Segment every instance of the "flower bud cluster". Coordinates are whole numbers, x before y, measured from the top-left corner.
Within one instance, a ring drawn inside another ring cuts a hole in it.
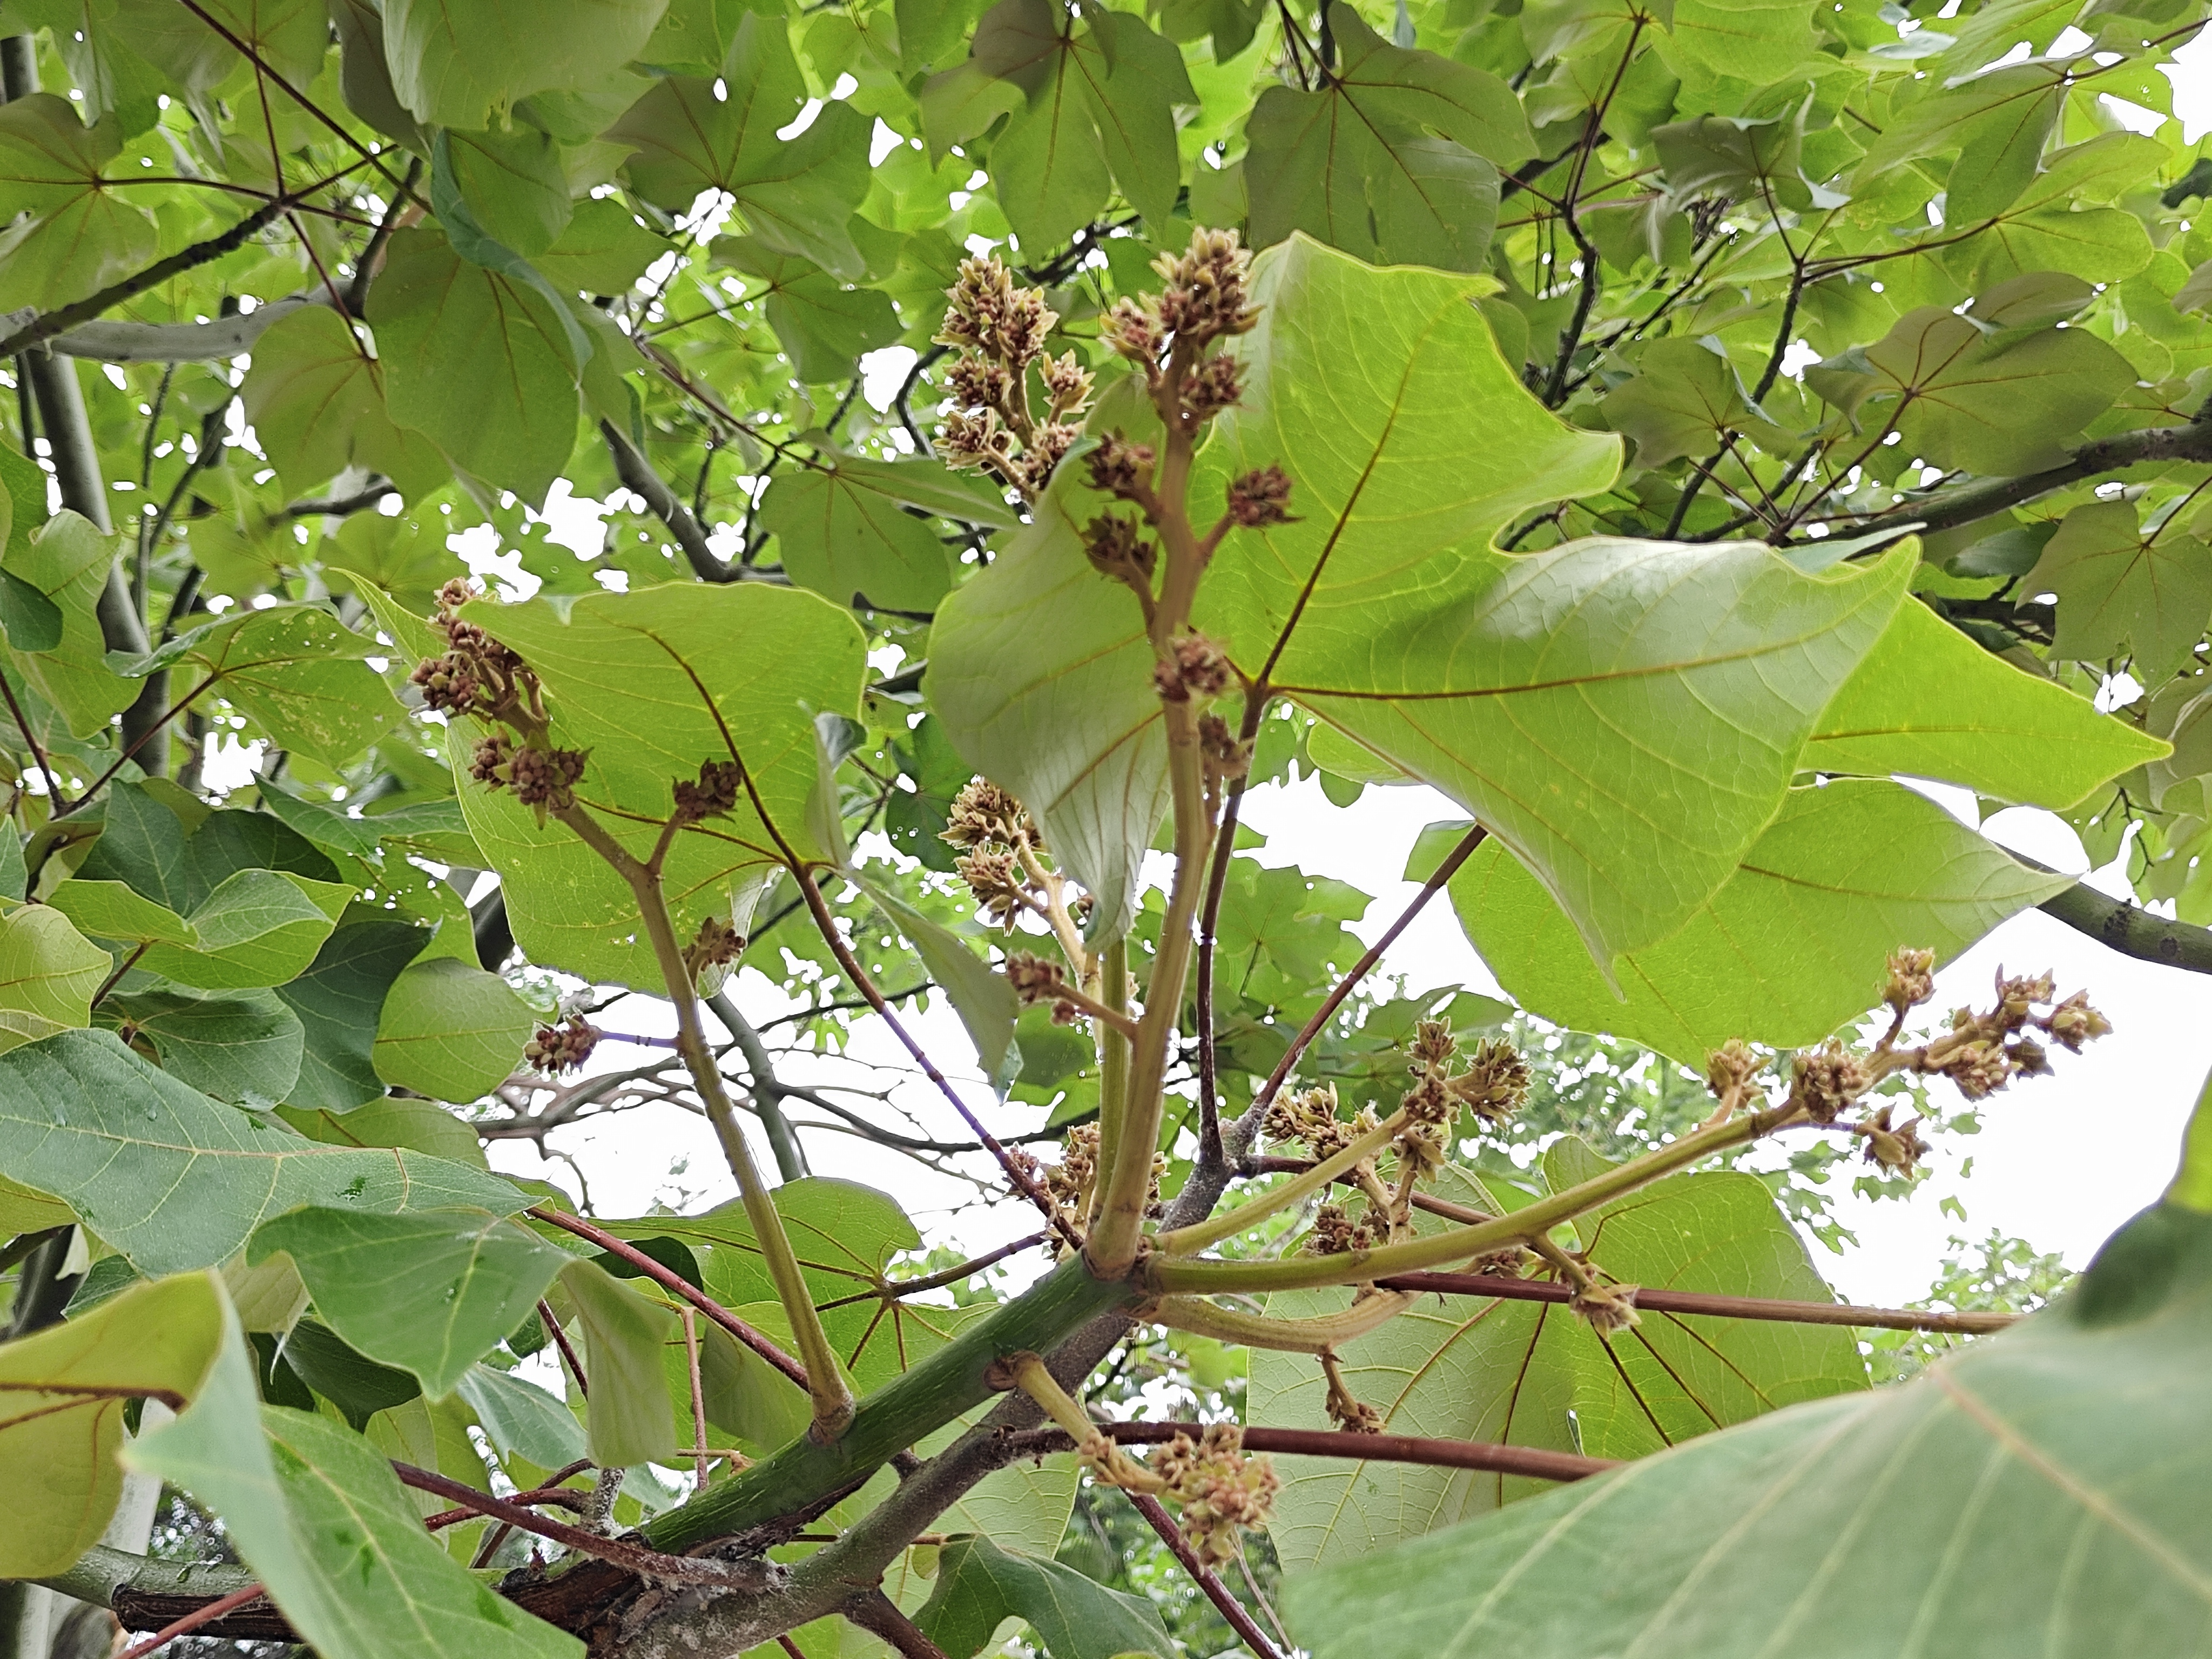
[[[738,931],[726,917],[711,914],[702,920],[691,945],[684,952],[685,962],[695,981],[704,984],[719,969],[725,969],[738,960],[747,943],[745,936]]]
[[[1257,528],[1293,522],[1286,511],[1292,489],[1291,481],[1279,466],[1272,465],[1265,468],[1249,471],[1231,481],[1226,491],[1228,517],[1238,526]]]
[[[1094,379],[1070,351],[1056,358],[1046,356],[1046,343],[1060,317],[1046,306],[1042,291],[1018,285],[1011,271],[993,255],[963,261],[936,342],[960,349],[946,376],[950,403],[937,435],[937,448],[951,466],[984,468],[1032,501],[1041,494],[1053,471],[1081,434],[1077,419],[1090,401]],[[1045,397],[1043,415],[1034,413],[1029,391],[1033,372]]]
[[[1157,396],[1168,373],[1183,416],[1194,423],[1237,404],[1242,392],[1238,368],[1228,356],[1205,356],[1213,343],[1249,331],[1258,316],[1249,303],[1249,252],[1241,246],[1236,232],[1199,228],[1184,253],[1164,255],[1152,264],[1164,284],[1162,292],[1141,301],[1122,298],[1101,319],[1101,339],[1116,353],[1143,368]]]
[[[446,653],[421,659],[410,675],[410,682],[419,688],[428,708],[450,714],[499,718],[522,689],[521,679],[527,673],[518,656],[474,624],[459,620],[458,610],[477,594],[468,582],[456,577],[440,589],[429,626],[447,640]]]
[[[1277,1142],[1301,1141],[1316,1159],[1326,1159],[1352,1144],[1356,1139],[1378,1126],[1371,1108],[1363,1108],[1349,1120],[1338,1117],[1339,1101],[1334,1084],[1326,1084],[1293,1094],[1279,1096],[1270,1105],[1263,1121],[1263,1133],[1267,1139]]]
[[[1060,965],[1027,951],[1010,951],[1004,964],[1005,973],[1021,1006],[1050,1005],[1052,1021],[1057,1024],[1074,1024],[1085,1017],[1068,996],[1071,988]]]
[[[1210,785],[1243,779],[1248,775],[1253,757],[1253,744],[1241,739],[1224,718],[1210,713],[1200,717],[1198,734],[1200,751]]]
[[[732,760],[702,762],[696,781],[678,779],[672,786],[675,817],[679,822],[690,823],[728,813],[735,805],[745,776],[742,762]]]
[[[1100,1133],[1097,1124],[1076,1126],[1065,1138],[1060,1162],[1043,1170],[1044,1188],[1062,1209],[1079,1215],[1097,1178]]]
[[[1095,569],[1148,593],[1157,562],[1158,545],[1145,537],[1136,521],[1110,514],[1093,518],[1082,532],[1085,554]]]
[[[1344,1206],[1329,1202],[1317,1207],[1306,1245],[1307,1251],[1317,1255],[1339,1255],[1370,1249],[1378,1242],[1368,1224],[1353,1222]]]
[[[968,885],[982,915],[1011,932],[1017,914],[1035,907],[1035,877],[1019,854],[1024,848],[1035,854],[1042,852],[1042,839],[1020,801],[999,786],[980,777],[972,780],[955,796],[941,840],[963,852],[955,861],[955,871]]]
[[[505,731],[495,731],[476,744],[469,770],[472,778],[493,790],[512,788],[519,802],[532,809],[542,828],[549,813],[564,811],[574,804],[574,788],[586,769],[589,751],[547,748],[528,742],[518,746]]]
[[[523,1059],[532,1069],[548,1075],[558,1075],[580,1068],[592,1054],[602,1033],[579,1014],[574,1014],[560,1025],[540,1025],[524,1048]]]
[[[1241,1426],[1232,1421],[1207,1424],[1197,1442],[1181,1433],[1146,1460],[1151,1473],[1164,1483],[1166,1493],[1180,1505],[1182,1529],[1200,1561],[1216,1567],[1237,1559],[1240,1529],[1265,1528],[1280,1484],[1268,1458],[1243,1452]]]
[[[1166,655],[1155,661],[1154,687],[1164,701],[1182,703],[1191,700],[1209,701],[1228,690],[1236,676],[1224,648],[1217,641],[1200,634],[1188,632],[1174,639]]]
[[[1105,435],[1085,457],[1090,487],[1121,499],[1138,500],[1151,489],[1156,455],[1152,446],[1127,440],[1119,431]]]
[[[1640,1321],[1634,1302],[1639,1287],[1633,1285],[1604,1285],[1593,1279],[1581,1285],[1568,1306],[1600,1337],[1608,1337],[1620,1330],[1634,1328]]]

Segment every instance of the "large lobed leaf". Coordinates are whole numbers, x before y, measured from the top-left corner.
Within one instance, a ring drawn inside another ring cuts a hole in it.
[[[283,1126],[210,1100],[126,1048],[111,1032],[70,1031],[0,1054],[0,1174],[67,1202],[80,1219],[145,1274],[173,1273],[222,1262],[238,1249],[263,1218],[304,1203],[323,1203],[378,1214],[468,1204],[512,1214],[528,1201],[511,1185],[481,1170],[413,1152],[335,1147],[313,1141]]]
[[[2190,1652],[2201,1644],[2212,1599],[2212,1519],[2201,1498],[2209,1455],[2201,1426],[2212,1400],[2212,1218],[2170,1200],[2123,1228],[2069,1297],[2015,1329],[1973,1345],[1902,1387],[1783,1412],[1360,1563],[1290,1581],[1285,1610],[1303,1644],[1322,1659],[1449,1659],[1506,1650],[1528,1659],[1632,1652],[1653,1659],[1742,1659],[1781,1652],[1823,1659],[1941,1652],[1969,1659]]]
[[[1865,1370],[1848,1331],[1648,1313],[1636,1328],[1601,1340],[1568,1310],[1552,1304],[1425,1297],[1387,1324],[1340,1350],[1349,1384],[1394,1433],[1497,1442],[1608,1457],[1637,1458],[1787,1405],[1865,1387]],[[1748,1174],[1714,1173],[1670,1177],[1579,1221],[1575,1245],[1620,1281],[1648,1286],[1827,1301],[1830,1295],[1764,1184]],[[1410,1539],[1545,1489],[1531,1479],[1410,1465],[1287,1457],[1272,1537],[1288,1567],[1339,1561]],[[1255,1350],[1249,1401],[1250,1420],[1288,1426],[1327,1427],[1322,1377],[1310,1358]],[[1553,1146],[1541,1172],[1555,1190],[1606,1167],[1581,1141]],[[1526,1200],[1516,1192],[1457,1177],[1453,1193],[1492,1214]],[[1297,1292],[1270,1297],[1269,1313],[1299,1316],[1341,1304],[1341,1293]]]

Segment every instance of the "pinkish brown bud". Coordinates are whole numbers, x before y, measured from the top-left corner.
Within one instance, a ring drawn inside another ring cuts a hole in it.
[[[1243,527],[1256,528],[1292,522],[1286,511],[1292,488],[1291,481],[1279,467],[1273,465],[1238,476],[1227,488],[1227,511],[1232,521]]]

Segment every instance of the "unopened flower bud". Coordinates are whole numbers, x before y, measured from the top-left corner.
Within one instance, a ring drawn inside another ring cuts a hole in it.
[[[1197,1442],[1181,1433],[1148,1460],[1151,1472],[1162,1480],[1181,1508],[1182,1531],[1199,1559],[1207,1565],[1221,1565],[1237,1558],[1239,1530],[1266,1527],[1280,1483],[1267,1459],[1243,1453],[1241,1425],[1231,1421],[1207,1424]]]
[[[1250,252],[1241,246],[1237,231],[1196,228],[1186,252],[1162,256],[1152,265],[1165,284],[1158,307],[1163,328],[1200,346],[1214,338],[1245,332],[1257,318],[1248,307]]]
[[[1865,1141],[1864,1154],[1867,1161],[1891,1172],[1910,1175],[1930,1148],[1917,1132],[1921,1120],[1916,1117],[1892,1127],[1892,1108],[1885,1105],[1857,1127]]]
[[[1412,1069],[1417,1070],[1446,1064],[1456,1052],[1456,1043],[1447,1021],[1424,1018],[1419,1022],[1412,1050]]]
[[[1353,1224],[1347,1211],[1340,1205],[1324,1204],[1317,1208],[1307,1244],[1312,1253],[1321,1255],[1339,1255],[1370,1249],[1374,1241],[1370,1229],[1363,1224]]]
[[[1996,978],[1998,1017],[2010,1028],[2016,1027],[2027,1015],[2033,1006],[2051,1003],[2056,998],[2055,978],[2049,970],[2037,975],[2007,977],[2000,967]]]
[[[1052,414],[1055,419],[1062,419],[1079,410],[1087,404],[1094,383],[1091,374],[1079,364],[1073,350],[1055,358],[1046,357],[1039,365],[1040,377],[1049,398]]]
[[[969,848],[988,844],[1010,845],[1018,838],[1031,833],[1028,816],[1021,802],[1008,791],[985,778],[976,777],[963,787],[953,799],[948,816],[948,824],[939,838],[953,847]]]
[[[1185,376],[1181,389],[1181,400],[1185,409],[1197,419],[1207,419],[1238,404],[1242,394],[1241,371],[1234,360],[1225,355],[1216,356]]]
[[[1502,1039],[1484,1039],[1470,1055],[1468,1070],[1450,1081],[1453,1097],[1486,1122],[1498,1123],[1511,1116],[1527,1099],[1532,1075],[1525,1060],[1511,1044]]]
[[[1256,528],[1292,522],[1286,511],[1292,488],[1291,480],[1279,466],[1273,465],[1248,472],[1232,480],[1227,488],[1227,513],[1233,522],[1243,527]]]
[[[1118,432],[1106,435],[1085,458],[1091,488],[1124,498],[1150,486],[1156,455],[1152,446],[1128,441]]]
[[[1054,1000],[1066,989],[1065,975],[1058,965],[1028,951],[1014,951],[1007,954],[1003,970],[1020,1004],[1027,1006]]]
[[[1900,1015],[1911,1007],[1926,1003],[1933,996],[1935,951],[1927,949],[1906,948],[1893,952],[1887,960],[1887,976],[1883,999],[1887,1006]]]
[[[745,773],[740,762],[733,760],[702,762],[696,781],[677,780],[672,786],[675,817],[684,823],[695,822],[728,812],[735,806]]]
[[[710,915],[702,920],[691,945],[685,949],[684,957],[695,981],[705,981],[714,971],[734,963],[742,953],[746,939],[725,916]]]
[[[560,1025],[541,1025],[525,1046],[523,1059],[531,1068],[550,1076],[579,1069],[589,1058],[602,1034],[579,1013]]]
[[[1092,519],[1082,532],[1085,554],[1095,568],[1103,574],[1126,580],[1133,576],[1149,583],[1157,562],[1156,545],[1144,538],[1135,521],[1109,514]]]
[[[2008,1086],[2014,1068],[2011,1058],[1996,1042],[1984,1039],[1965,1044],[1940,1067],[1968,1101],[1978,1101]]]
[[[1188,702],[1194,697],[1208,701],[1228,690],[1235,673],[1221,645],[1203,635],[1193,633],[1178,636],[1172,644],[1170,655],[1155,664],[1154,687],[1164,700],[1174,702]]]
[[[1741,1039],[1729,1038],[1709,1055],[1706,1073],[1707,1086],[1717,1099],[1726,1099],[1732,1091],[1740,1095],[1765,1064]]]
[[[1100,339],[1120,356],[1148,369],[1155,368],[1162,349],[1161,328],[1157,318],[1134,300],[1125,298],[1117,301],[1100,320]]]
[[[1224,718],[1209,713],[1200,717],[1199,732],[1200,749],[1210,777],[1217,781],[1231,781],[1248,775],[1252,758],[1252,745],[1240,740]]]
[[[584,775],[588,751],[525,747],[515,750],[507,765],[510,785],[519,803],[534,808],[541,825],[548,813],[564,811],[574,804],[574,786]]]
[[[2086,991],[2074,993],[2054,1008],[2044,1026],[2052,1038],[2070,1052],[2078,1053],[2084,1043],[2110,1033],[2113,1028],[2108,1019],[2087,1003]]]
[[[472,779],[494,789],[504,787],[509,780],[509,768],[514,750],[511,738],[503,731],[497,731],[479,741],[475,747],[470,769]]]
[[[1600,1337],[1608,1337],[1620,1330],[1634,1328],[1641,1322],[1634,1304],[1639,1286],[1632,1285],[1604,1285],[1593,1281],[1579,1288],[1568,1306]]]
[[[1871,1087],[1875,1079],[1866,1062],[1832,1037],[1818,1050],[1799,1053],[1794,1060],[1790,1105],[1802,1109],[1813,1121],[1821,1124],[1833,1123],[1840,1111]]]

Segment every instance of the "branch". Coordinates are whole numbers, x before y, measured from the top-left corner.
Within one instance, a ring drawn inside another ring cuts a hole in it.
[[[295,205],[290,197],[279,197],[216,237],[185,248],[76,302],[44,314],[0,339],[0,356],[13,356],[32,349],[179,274],[229,254]]]
[[[1259,1659],[1279,1659],[1273,1647],[1216,1573],[1196,1556],[1175,1520],[1156,1498],[1144,1492],[1125,1490],[1125,1497],[1152,1528],[1232,1629]]]
[[[842,1608],[843,1615],[854,1624],[880,1638],[906,1659],[946,1659],[945,1653],[878,1588],[866,1592]]]
[[[1486,836],[1485,828],[1475,823],[1452,849],[1401,915],[1340,981],[1299,1032],[1231,1133],[1240,1155],[1249,1146],[1269,1105],[1279,1091],[1298,1059],[1358,984],[1437,892],[1442,890]]]
[[[533,1218],[586,1239],[645,1273],[665,1289],[678,1296],[804,1389],[809,1385],[805,1368],[763,1334],[743,1321],[677,1273],[633,1245],[577,1217],[539,1205],[526,1212]]]
[[[166,1644],[266,1596],[262,1586],[258,1583],[247,1585],[175,1620],[144,1640],[126,1649],[119,1659],[142,1659]]]
[[[602,1559],[650,1581],[735,1589],[762,1589],[772,1587],[778,1572],[770,1564],[757,1560],[734,1562],[685,1555],[665,1554],[623,1539],[611,1538],[543,1516],[528,1509],[477,1490],[458,1480],[394,1460],[392,1466],[403,1485],[440,1496],[581,1553]]]
[[[1605,1473],[1619,1465],[1615,1462],[1515,1445],[1398,1435],[1246,1426],[1242,1443],[1248,1451],[1322,1456],[1503,1473],[1559,1481],[1575,1481]],[[1196,1422],[1097,1422],[1097,1430],[1120,1444],[1166,1443],[1180,1432],[1196,1439],[1205,1425]],[[1073,1443],[1062,1431],[1052,1428],[1011,1437],[1024,1454],[1073,1448]]]
[[[2094,441],[2074,451],[2067,462],[2043,471],[2013,477],[1985,479],[1921,500],[1908,499],[1889,511],[1889,516],[1914,520],[1928,533],[1960,526],[2021,504],[2089,477],[2142,464],[2170,461],[2212,462],[2212,405],[2186,424],[2150,428]]]
[[[2008,1328],[2024,1316],[2006,1311],[1942,1311],[1883,1309],[1860,1305],[1729,1296],[1639,1287],[1635,1297],[1637,1310],[1769,1322],[1985,1335]],[[1546,1281],[1507,1279],[1492,1276],[1423,1272],[1395,1276],[1376,1281],[1381,1289],[1558,1304],[1571,1302],[1576,1292],[1573,1286]]]
[[[609,421],[602,419],[599,428],[623,485],[643,499],[651,511],[662,520],[680,545],[695,575],[702,581],[720,584],[744,579],[742,568],[723,562],[714,554],[699,521],[631,442]]]
[[[805,1153],[781,1107],[781,1100],[789,1091],[781,1082],[759,1035],[724,989],[707,1000],[708,1005],[727,1030],[744,1060],[751,1079],[754,1109],[765,1130],[783,1180],[800,1179],[810,1173]]]
[[[2134,904],[2110,897],[2080,882],[2040,904],[2039,909],[2118,953],[2156,964],[2212,975],[2212,929],[2163,919]],[[2014,852],[2011,856],[2038,869],[2045,867]]]
[[[421,155],[412,155],[400,188],[355,262],[355,272],[344,297],[345,309],[356,318],[364,315],[370,287],[381,264],[383,252],[424,170]]]

